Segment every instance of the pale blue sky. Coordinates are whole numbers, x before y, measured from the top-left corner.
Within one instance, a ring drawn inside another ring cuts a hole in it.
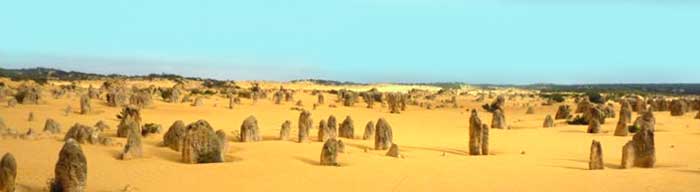
[[[688,0],[487,0],[458,1],[454,0],[347,0],[343,1],[313,0],[303,1],[257,0],[250,1],[220,0],[179,1],[167,0],[117,0],[111,1],[77,0],[50,1],[40,0],[10,0],[0,2],[0,67],[16,68],[41,66],[88,72],[138,74],[157,72],[235,80],[248,79],[283,80],[311,78],[364,82],[414,82],[459,81],[471,83],[505,83],[510,84],[545,83],[700,83],[700,2]]]

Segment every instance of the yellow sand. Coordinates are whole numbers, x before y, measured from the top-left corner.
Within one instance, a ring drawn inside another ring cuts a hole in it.
[[[555,128],[540,128],[546,114],[554,115],[557,106],[536,106],[536,114],[526,115],[526,103],[540,103],[530,99],[509,100],[506,109],[507,122],[514,130],[491,130],[491,156],[467,156],[468,144],[468,109],[479,108],[473,96],[459,96],[460,109],[449,108],[428,110],[412,106],[400,114],[390,114],[376,103],[375,109],[367,109],[362,102],[353,107],[328,108],[328,104],[336,100],[335,95],[326,94],[327,104],[311,111],[315,126],[332,114],[341,122],[347,115],[351,115],[355,123],[355,137],[360,138],[368,121],[374,121],[383,116],[393,126],[394,140],[400,147],[403,158],[393,158],[384,155],[386,151],[364,150],[373,146],[373,140],[343,139],[347,146],[346,152],[339,155],[340,167],[326,167],[318,165],[322,143],[316,141],[305,143],[277,140],[281,123],[286,120],[292,120],[292,135],[296,136],[298,111],[290,110],[294,102],[275,105],[269,100],[261,100],[255,105],[246,99],[232,110],[227,108],[228,100],[220,97],[207,98],[203,107],[192,107],[188,103],[172,104],[156,99],[154,105],[141,111],[144,122],[161,123],[165,131],[176,120],[184,120],[186,124],[199,119],[207,120],[215,129],[224,129],[228,133],[230,149],[227,163],[193,165],[180,163],[180,153],[161,146],[162,134],[144,138],[145,158],[127,161],[116,159],[123,147],[115,146],[81,145],[88,159],[88,191],[120,191],[128,185],[137,191],[570,191],[700,191],[700,139],[699,120],[693,119],[694,113],[672,118],[668,112],[656,112],[657,122],[656,142],[657,156],[657,167],[652,169],[619,169],[622,145],[632,138],[611,136],[617,120],[609,119],[602,129],[603,133],[594,135],[585,133],[586,126],[569,126],[558,120]],[[92,100],[94,114],[63,116],[63,109],[69,104],[75,111],[79,110],[79,97],[74,95],[58,100],[52,99],[47,93],[44,105],[18,105],[14,108],[6,108],[4,100],[0,109],[0,115],[8,126],[25,132],[28,128],[42,130],[46,118],[53,118],[61,124],[64,133],[74,122],[92,125],[103,119],[112,127],[105,135],[115,136],[119,108],[109,107],[101,100]],[[35,140],[0,139],[0,154],[11,152],[18,161],[18,183],[23,190],[42,191],[53,174],[58,153],[63,143],[57,138]],[[265,141],[250,143],[233,142],[233,131],[238,130],[242,121],[251,114],[257,118]],[[606,170],[587,171],[591,139],[601,140]],[[317,98],[305,93],[297,93],[294,99],[301,99],[308,109]],[[284,86],[296,89],[324,89],[337,87],[300,84]],[[402,88],[383,85],[384,90],[405,91],[406,87]],[[490,124],[490,114],[480,111],[481,119]],[[34,112],[35,121],[27,122],[28,112]],[[125,143],[125,139],[114,137],[118,143]],[[318,128],[311,131],[314,139]]]

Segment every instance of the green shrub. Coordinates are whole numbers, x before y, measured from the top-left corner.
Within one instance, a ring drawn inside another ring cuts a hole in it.
[[[636,125],[631,125],[629,126],[628,127],[628,131],[631,133],[635,133],[639,131],[640,129],[640,127]]]
[[[595,103],[600,104],[604,104],[606,102],[605,99],[600,93],[596,92],[587,92],[586,95],[589,99],[589,101]]]
[[[571,125],[588,125],[588,123],[583,116],[579,115],[576,116],[572,119],[568,120],[567,123]]]

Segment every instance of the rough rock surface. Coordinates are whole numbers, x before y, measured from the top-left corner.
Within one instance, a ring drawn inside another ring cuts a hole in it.
[[[59,154],[59,158],[55,166],[55,176],[53,181],[51,184],[51,192],[84,192],[87,182],[87,172],[88,170],[86,158],[78,142],[72,139],[68,139],[63,146]]]
[[[199,163],[215,163],[224,161],[225,148],[225,144],[214,131],[208,122],[204,120],[200,120],[190,124],[186,128],[186,133],[182,141],[181,156],[184,163],[196,164]]]
[[[602,153],[602,148],[600,142],[593,140],[591,146],[590,151],[589,170],[595,170],[604,169],[604,165]]]
[[[393,133],[392,128],[389,124],[384,118],[380,118],[377,122],[376,124],[375,131],[375,149],[378,150],[384,150],[388,149],[393,142]]]

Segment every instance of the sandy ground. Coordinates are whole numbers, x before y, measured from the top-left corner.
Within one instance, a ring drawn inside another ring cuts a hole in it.
[[[525,100],[507,101],[506,117],[511,130],[491,129],[491,156],[467,156],[468,144],[468,109],[477,108],[481,103],[474,102],[475,97],[458,97],[462,109],[449,108],[429,110],[411,106],[402,114],[391,114],[384,108],[367,109],[363,103],[350,107],[329,108],[326,104],[311,111],[315,126],[330,115],[335,115],[339,123],[349,114],[355,120],[355,138],[360,138],[366,123],[382,117],[387,119],[394,131],[394,142],[399,145],[404,158],[393,158],[384,155],[386,151],[364,150],[373,146],[373,141],[343,139],[347,146],[346,152],[339,155],[340,167],[326,167],[318,165],[322,143],[316,141],[305,143],[277,140],[281,124],[286,120],[292,120],[292,135],[296,135],[299,111],[291,110],[292,102],[276,105],[270,100],[261,100],[254,105],[247,98],[233,109],[227,109],[228,100],[218,97],[207,98],[203,107],[192,107],[188,103],[172,104],[156,99],[154,105],[142,111],[143,123],[160,123],[166,130],[176,119],[188,123],[201,119],[207,120],[216,129],[224,129],[229,135],[228,163],[186,165],[179,162],[180,154],[161,146],[162,134],[144,138],[145,158],[127,161],[116,159],[123,147],[115,146],[81,145],[88,159],[88,191],[120,191],[128,185],[137,191],[419,191],[700,191],[700,139],[699,120],[693,119],[694,112],[681,117],[671,117],[668,112],[656,112],[657,122],[656,142],[657,156],[657,167],[652,169],[619,169],[622,145],[632,138],[612,136],[617,119],[608,119],[600,134],[585,134],[586,126],[569,126],[558,120],[556,128],[540,128],[546,114],[554,115],[558,106],[537,106],[535,114],[526,115]],[[71,114],[65,117],[62,110],[69,105],[75,110],[79,109],[79,97],[75,96],[56,100],[46,94],[45,105],[18,105],[14,108],[7,108],[4,101],[0,109],[0,115],[8,126],[25,132],[28,128],[42,130],[46,118],[53,118],[59,122],[64,133],[73,123],[94,124],[101,119],[112,127],[106,134],[112,136],[116,135],[117,115],[120,109],[106,106],[103,100],[92,100],[94,113],[87,115]],[[42,191],[47,187],[46,182],[53,177],[53,171],[62,143],[57,137],[37,140],[0,139],[0,154],[11,152],[18,161],[18,183],[24,191]],[[262,142],[244,143],[233,141],[232,132],[239,129],[242,120],[251,115],[257,117],[264,138]],[[590,145],[593,138],[602,142],[605,170],[587,171]],[[297,93],[294,98],[303,100],[308,108],[317,99],[309,94]],[[480,110],[480,118],[490,124],[491,115]],[[27,122],[28,112],[34,112],[35,121]],[[326,94],[327,105],[335,100],[335,96]],[[114,137],[117,142],[125,143],[125,139]],[[318,129],[311,130],[314,139]]]

